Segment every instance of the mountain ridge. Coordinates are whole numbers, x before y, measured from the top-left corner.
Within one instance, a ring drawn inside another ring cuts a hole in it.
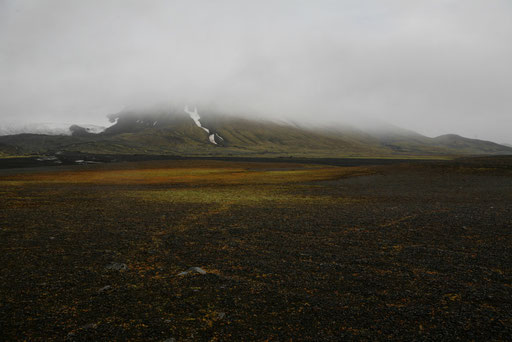
[[[75,125],[69,127],[70,135],[23,134],[0,136],[0,152],[2,156],[21,155],[48,154],[66,151],[100,154],[135,154],[191,156],[284,156],[355,157],[438,156],[512,154],[512,148],[487,141],[467,138],[452,134],[430,138],[410,130],[389,126],[382,129],[364,129],[350,126],[310,127],[296,123],[276,122],[268,120],[256,120],[207,111],[203,112],[191,107],[181,109],[143,111],[137,110],[127,110],[107,116],[113,125],[103,129],[94,131],[87,127]]]

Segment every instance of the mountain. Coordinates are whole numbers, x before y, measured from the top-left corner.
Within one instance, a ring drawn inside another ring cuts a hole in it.
[[[0,155],[6,156],[36,154],[50,155],[60,152],[76,152],[94,154],[131,154],[197,156],[284,156],[309,157],[399,157],[498,154],[512,154],[512,148],[486,141],[465,138],[455,135],[445,135],[434,138],[430,138],[417,133],[392,126],[368,128],[364,129],[346,126],[314,127],[290,123],[247,119],[211,112],[200,112],[195,108],[185,106],[184,108],[144,111],[128,110],[108,116],[113,124],[105,129],[92,129],[88,127],[73,125],[68,128],[69,135],[23,134],[0,136]]]

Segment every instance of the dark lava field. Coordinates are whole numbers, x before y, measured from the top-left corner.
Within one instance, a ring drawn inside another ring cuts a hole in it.
[[[512,337],[512,157],[492,157],[455,160],[345,167],[308,164],[184,160],[151,162],[84,165],[0,172],[0,341],[348,341],[354,340],[441,341],[510,341]]]

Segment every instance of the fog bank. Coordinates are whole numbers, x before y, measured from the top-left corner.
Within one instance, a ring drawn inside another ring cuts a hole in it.
[[[303,1],[293,0],[249,2],[241,1],[132,1],[0,0],[0,119],[4,122],[74,122],[109,125],[105,115],[127,108],[162,103],[189,103],[201,109],[213,108],[238,114],[319,123],[365,120],[381,120],[431,136],[448,133],[512,143],[512,66],[512,2],[505,0],[488,1],[458,0],[409,1],[405,0],[331,1]]]

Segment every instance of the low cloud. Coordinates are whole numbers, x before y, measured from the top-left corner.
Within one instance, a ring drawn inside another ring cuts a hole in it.
[[[512,3],[508,1],[447,0],[419,1],[394,0],[346,1],[263,1],[253,2],[231,1],[28,1],[2,0],[0,5],[0,117],[2,121],[36,121],[105,123],[105,115],[127,107],[157,103],[192,102],[203,108],[213,107],[244,115],[250,114],[319,123],[351,121],[363,117],[388,122],[430,135],[453,133],[505,142],[512,142],[509,132],[512,127],[512,68],[509,62],[512,58]]]

